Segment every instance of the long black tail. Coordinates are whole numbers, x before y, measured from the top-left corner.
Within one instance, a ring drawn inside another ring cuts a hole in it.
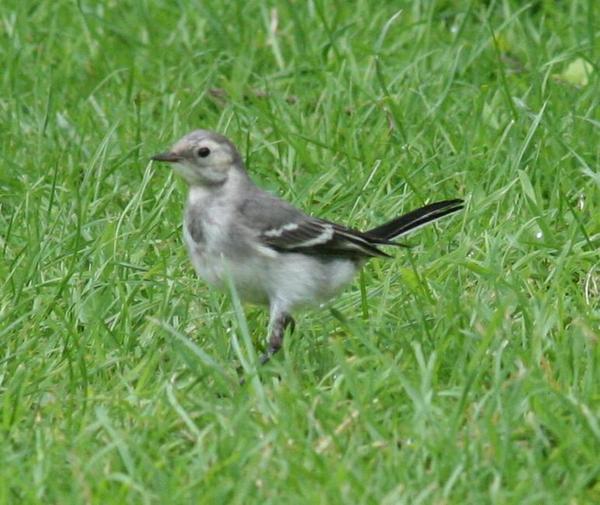
[[[433,203],[412,211],[375,228],[364,232],[364,235],[373,240],[386,242],[396,237],[400,236],[452,213],[459,211],[464,207],[464,202],[459,199],[453,199],[444,201]]]

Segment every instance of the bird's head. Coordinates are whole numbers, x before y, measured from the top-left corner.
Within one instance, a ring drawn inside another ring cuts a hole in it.
[[[234,145],[225,136],[206,130],[196,130],[182,137],[169,151],[154,155],[151,160],[164,162],[173,163],[175,172],[186,180],[189,185],[204,186],[219,185],[225,182],[229,177],[231,170],[243,170],[243,164],[240,155]]]

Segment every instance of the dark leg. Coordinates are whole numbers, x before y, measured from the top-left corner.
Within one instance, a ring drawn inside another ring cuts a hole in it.
[[[267,363],[273,355],[281,349],[283,342],[284,333],[286,328],[291,325],[292,333],[295,327],[295,321],[288,313],[284,312],[277,315],[271,325],[271,331],[267,351],[261,356],[260,361],[261,365]]]

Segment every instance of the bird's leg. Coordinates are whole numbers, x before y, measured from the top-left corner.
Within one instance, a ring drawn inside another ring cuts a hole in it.
[[[295,322],[291,315],[286,312],[281,312],[273,316],[271,321],[269,341],[267,351],[261,356],[260,361],[261,365],[267,363],[273,355],[281,349],[283,342],[284,333],[286,328],[291,325],[292,333],[295,327]]]

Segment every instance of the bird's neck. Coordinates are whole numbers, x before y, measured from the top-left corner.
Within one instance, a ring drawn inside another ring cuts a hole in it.
[[[188,197],[188,204],[192,205],[209,201],[217,200],[222,198],[233,199],[241,197],[248,188],[255,186],[245,171],[234,169],[229,172],[226,178],[218,183],[212,184],[193,184],[189,186]]]

